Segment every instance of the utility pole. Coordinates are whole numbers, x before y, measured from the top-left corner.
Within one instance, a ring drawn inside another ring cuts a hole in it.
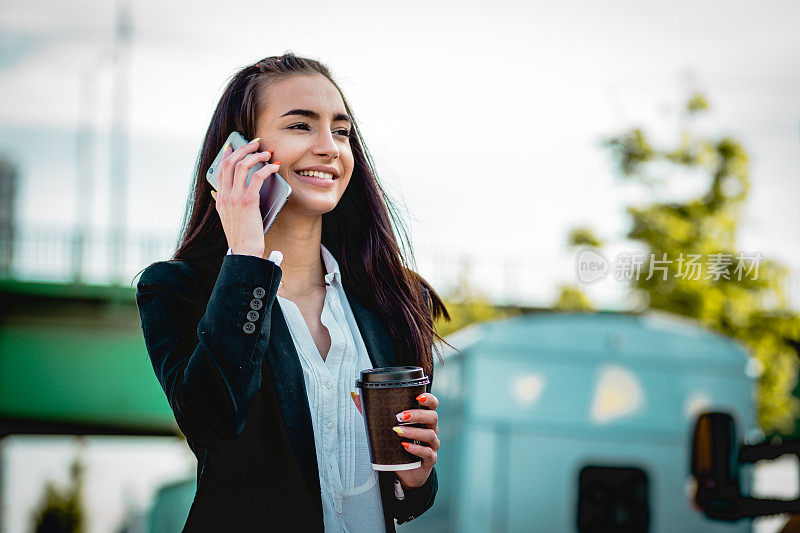
[[[111,259],[111,283],[121,285],[124,271],[124,246],[126,239],[128,167],[129,152],[128,117],[130,49],[133,29],[129,0],[118,0],[116,21],[112,54],[112,67],[114,71],[114,87],[113,91],[110,157],[110,193],[109,216]]]
[[[76,231],[73,241],[73,282],[80,283],[83,279],[83,256],[86,249],[90,234],[95,176],[94,170],[95,154],[94,124],[92,111],[96,106],[96,93],[95,89],[100,58],[83,68],[80,76],[79,119],[76,160],[77,164],[76,173],[77,184],[76,191],[76,208],[77,224]]]
[[[0,278],[11,276],[12,272],[15,238],[15,206],[16,190],[18,179],[18,172],[11,160],[0,158]]]

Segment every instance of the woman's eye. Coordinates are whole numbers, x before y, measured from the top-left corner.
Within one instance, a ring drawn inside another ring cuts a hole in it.
[[[299,123],[288,126],[287,125],[287,129],[296,129],[306,131],[310,131],[309,125],[305,123]],[[345,137],[349,137],[351,133],[349,129],[345,128],[340,128],[342,129],[335,130],[334,133]]]

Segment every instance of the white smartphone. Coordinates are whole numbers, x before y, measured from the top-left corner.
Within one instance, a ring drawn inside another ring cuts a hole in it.
[[[263,222],[264,234],[266,234],[290,196],[292,192],[291,186],[277,173],[273,173],[264,181],[260,190],[260,209]],[[211,165],[206,175],[207,180],[215,190],[218,190],[218,177],[222,156],[222,148]],[[248,143],[239,132],[235,131],[228,136],[223,147],[229,142],[234,151]],[[264,166],[264,163],[258,163],[252,167],[248,175],[245,186],[249,186],[253,174]]]

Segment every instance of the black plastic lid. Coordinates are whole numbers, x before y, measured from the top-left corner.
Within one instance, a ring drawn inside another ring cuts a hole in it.
[[[426,385],[430,383],[429,378],[424,374],[424,370],[418,366],[401,366],[397,367],[385,367],[361,370],[361,379],[356,379],[356,387],[369,388],[392,387]]]

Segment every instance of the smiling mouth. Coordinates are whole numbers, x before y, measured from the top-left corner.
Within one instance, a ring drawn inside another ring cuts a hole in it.
[[[325,179],[332,181],[336,179],[334,175],[330,173],[318,171],[296,171],[296,173],[302,176],[318,178]]]
[[[332,189],[335,185],[336,178],[332,178],[332,174],[318,171],[305,171],[301,172],[293,171],[294,178],[314,187],[322,189]],[[323,177],[319,177],[320,173]],[[326,176],[331,176],[331,177],[324,177]]]

